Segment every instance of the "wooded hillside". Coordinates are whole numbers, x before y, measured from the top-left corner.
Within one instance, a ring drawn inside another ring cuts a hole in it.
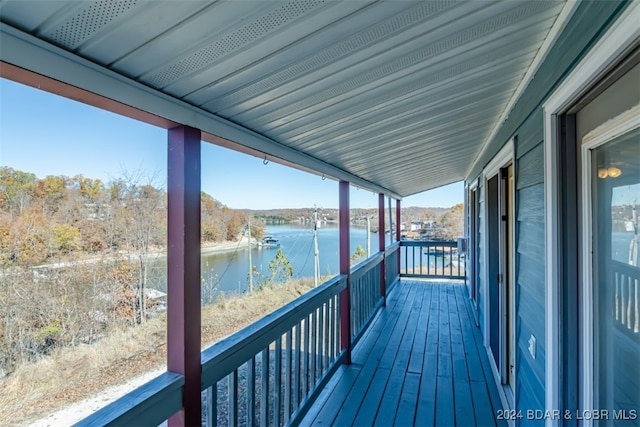
[[[106,183],[79,175],[73,177],[57,176],[37,177],[31,173],[1,166],[0,171],[0,377],[22,363],[34,360],[58,347],[93,342],[113,327],[128,327],[145,322],[158,300],[150,297],[147,287],[150,255],[166,250],[167,194],[165,190],[154,185],[153,180],[138,173]],[[203,192],[202,197],[202,240],[205,244],[228,240],[235,241],[242,236],[249,218],[247,214],[230,208]],[[263,232],[260,221],[252,219],[252,235],[259,239]]]

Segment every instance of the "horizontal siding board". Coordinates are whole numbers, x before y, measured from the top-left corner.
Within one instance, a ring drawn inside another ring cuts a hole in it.
[[[532,298],[544,308],[545,287],[543,278],[540,272],[542,271],[539,264],[527,261],[525,257],[519,256],[519,265],[524,266],[519,269],[516,281],[520,290],[526,294],[522,298]]]
[[[562,80],[597,41],[601,35],[630,2],[606,1],[581,2],[574,13],[522,95],[511,111],[507,119],[491,141],[484,153],[479,159],[474,168],[469,171],[468,176],[477,176],[500,149],[518,130],[529,117],[535,117],[536,111],[541,107],[543,102],[556,88]],[[519,138],[528,139],[528,135],[519,135]]]
[[[518,318],[522,324],[522,328],[526,328],[526,332],[530,332],[526,336],[527,341],[531,332],[538,338],[544,336],[545,326],[544,316],[540,314],[544,312],[544,305],[543,301],[540,301],[524,288],[520,287],[518,291],[518,299],[517,303],[518,313]]]
[[[545,420],[535,420],[535,417],[528,417],[527,411],[544,410],[544,390],[537,381],[531,381],[534,377],[526,364],[521,364],[518,370],[518,376],[517,392],[518,400],[516,409],[522,412],[523,418],[519,420],[519,425],[524,426],[544,426]]]
[[[517,132],[517,138],[515,150],[516,158],[520,159],[528,153],[532,149],[542,142],[544,137],[543,134],[544,129],[543,118],[543,112],[541,108],[537,108],[533,112],[519,128]]]
[[[543,269],[537,271],[539,272],[544,270],[545,249],[545,235],[544,224],[536,223],[529,223],[523,222],[518,224],[518,230],[519,238],[517,244],[517,252],[522,255],[527,256],[532,261],[536,263],[536,267],[540,267]],[[520,266],[522,267],[524,263],[522,261]]]
[[[544,149],[543,144],[540,143],[529,151],[522,157],[518,160],[517,177],[517,189],[519,190],[534,185],[539,184],[544,182]],[[539,209],[543,209],[543,203]]]
[[[531,186],[519,190],[517,194],[517,219],[519,223],[527,223],[531,225],[535,223],[540,225],[544,223],[544,185],[543,183]]]

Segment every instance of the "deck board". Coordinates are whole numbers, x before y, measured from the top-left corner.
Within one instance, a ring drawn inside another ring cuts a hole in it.
[[[479,329],[475,325],[464,285],[453,282],[403,281],[394,288],[388,299],[386,308],[381,310],[354,350],[352,364],[337,371],[338,379],[330,381],[303,420],[301,425],[386,425],[496,425],[496,411],[501,405]]]

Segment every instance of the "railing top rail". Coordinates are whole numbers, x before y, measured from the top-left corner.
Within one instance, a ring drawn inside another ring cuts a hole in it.
[[[159,376],[129,393],[116,401],[78,422],[75,426],[120,425],[157,425],[163,422],[182,408],[182,389],[184,385],[184,376],[173,372],[164,372]]]
[[[448,247],[457,248],[457,241],[426,241],[408,240],[404,240],[400,242],[400,246],[405,246],[410,247],[408,246],[429,247]]]
[[[610,260],[614,271],[618,271],[623,273],[628,276],[640,279],[640,266],[634,266],[630,264],[615,260]]]
[[[347,287],[347,275],[339,275],[261,319],[208,348],[203,351],[201,356],[202,370],[202,389],[206,388],[223,378],[239,366],[239,361],[247,360],[255,355],[280,336],[303,319],[314,309],[319,307],[326,301]]]
[[[382,252],[378,252],[368,259],[363,262],[359,264],[351,270],[350,278],[351,282],[357,280],[363,276],[368,272],[374,268],[382,261],[383,257]]]
[[[387,255],[387,256],[398,250],[401,244],[401,242],[396,242],[391,245],[385,248],[385,255]]]

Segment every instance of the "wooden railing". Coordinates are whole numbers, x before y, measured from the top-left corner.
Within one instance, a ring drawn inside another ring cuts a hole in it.
[[[250,326],[205,350],[202,354],[202,386],[207,395],[203,407],[203,420],[205,425],[269,425],[278,426],[293,423],[304,414],[307,402],[312,401],[334,371],[342,362],[345,352],[341,351],[339,332],[339,294],[347,285],[347,276],[338,276]]]
[[[457,252],[457,241],[447,242],[423,241],[404,240],[400,242],[401,252],[401,276],[406,277],[441,278],[450,279],[465,279],[465,262],[463,257]]]
[[[165,372],[156,378],[136,389],[117,401],[79,422],[75,426],[99,426],[158,425],[182,408],[182,404],[184,380],[184,376],[171,372]]]
[[[400,278],[400,262],[401,246],[400,242],[396,242],[396,243],[388,247],[385,252],[385,276],[386,292],[389,293],[392,289],[398,282]]]
[[[381,295],[382,266],[388,287],[399,281],[398,264],[400,245],[395,244],[352,269],[349,276],[343,275],[334,277],[327,282],[255,323],[204,350],[201,355],[202,419],[203,425],[248,425],[281,426],[297,424],[301,419],[331,376],[345,360],[347,353],[340,341],[340,293],[349,286],[352,347],[356,343],[382,305],[384,299]],[[81,421],[78,425],[159,425],[182,408],[184,376],[167,372]]]
[[[617,261],[612,260],[613,274],[615,283],[614,304],[613,310],[616,322],[619,328],[627,331],[627,333],[632,333],[637,337],[640,332],[639,286],[640,278],[640,267],[634,266]]]
[[[383,298],[380,291],[380,283],[383,255],[382,253],[378,253],[359,265],[351,271],[350,281],[351,330],[352,345],[355,345],[361,335],[366,329],[375,312],[382,304]]]

